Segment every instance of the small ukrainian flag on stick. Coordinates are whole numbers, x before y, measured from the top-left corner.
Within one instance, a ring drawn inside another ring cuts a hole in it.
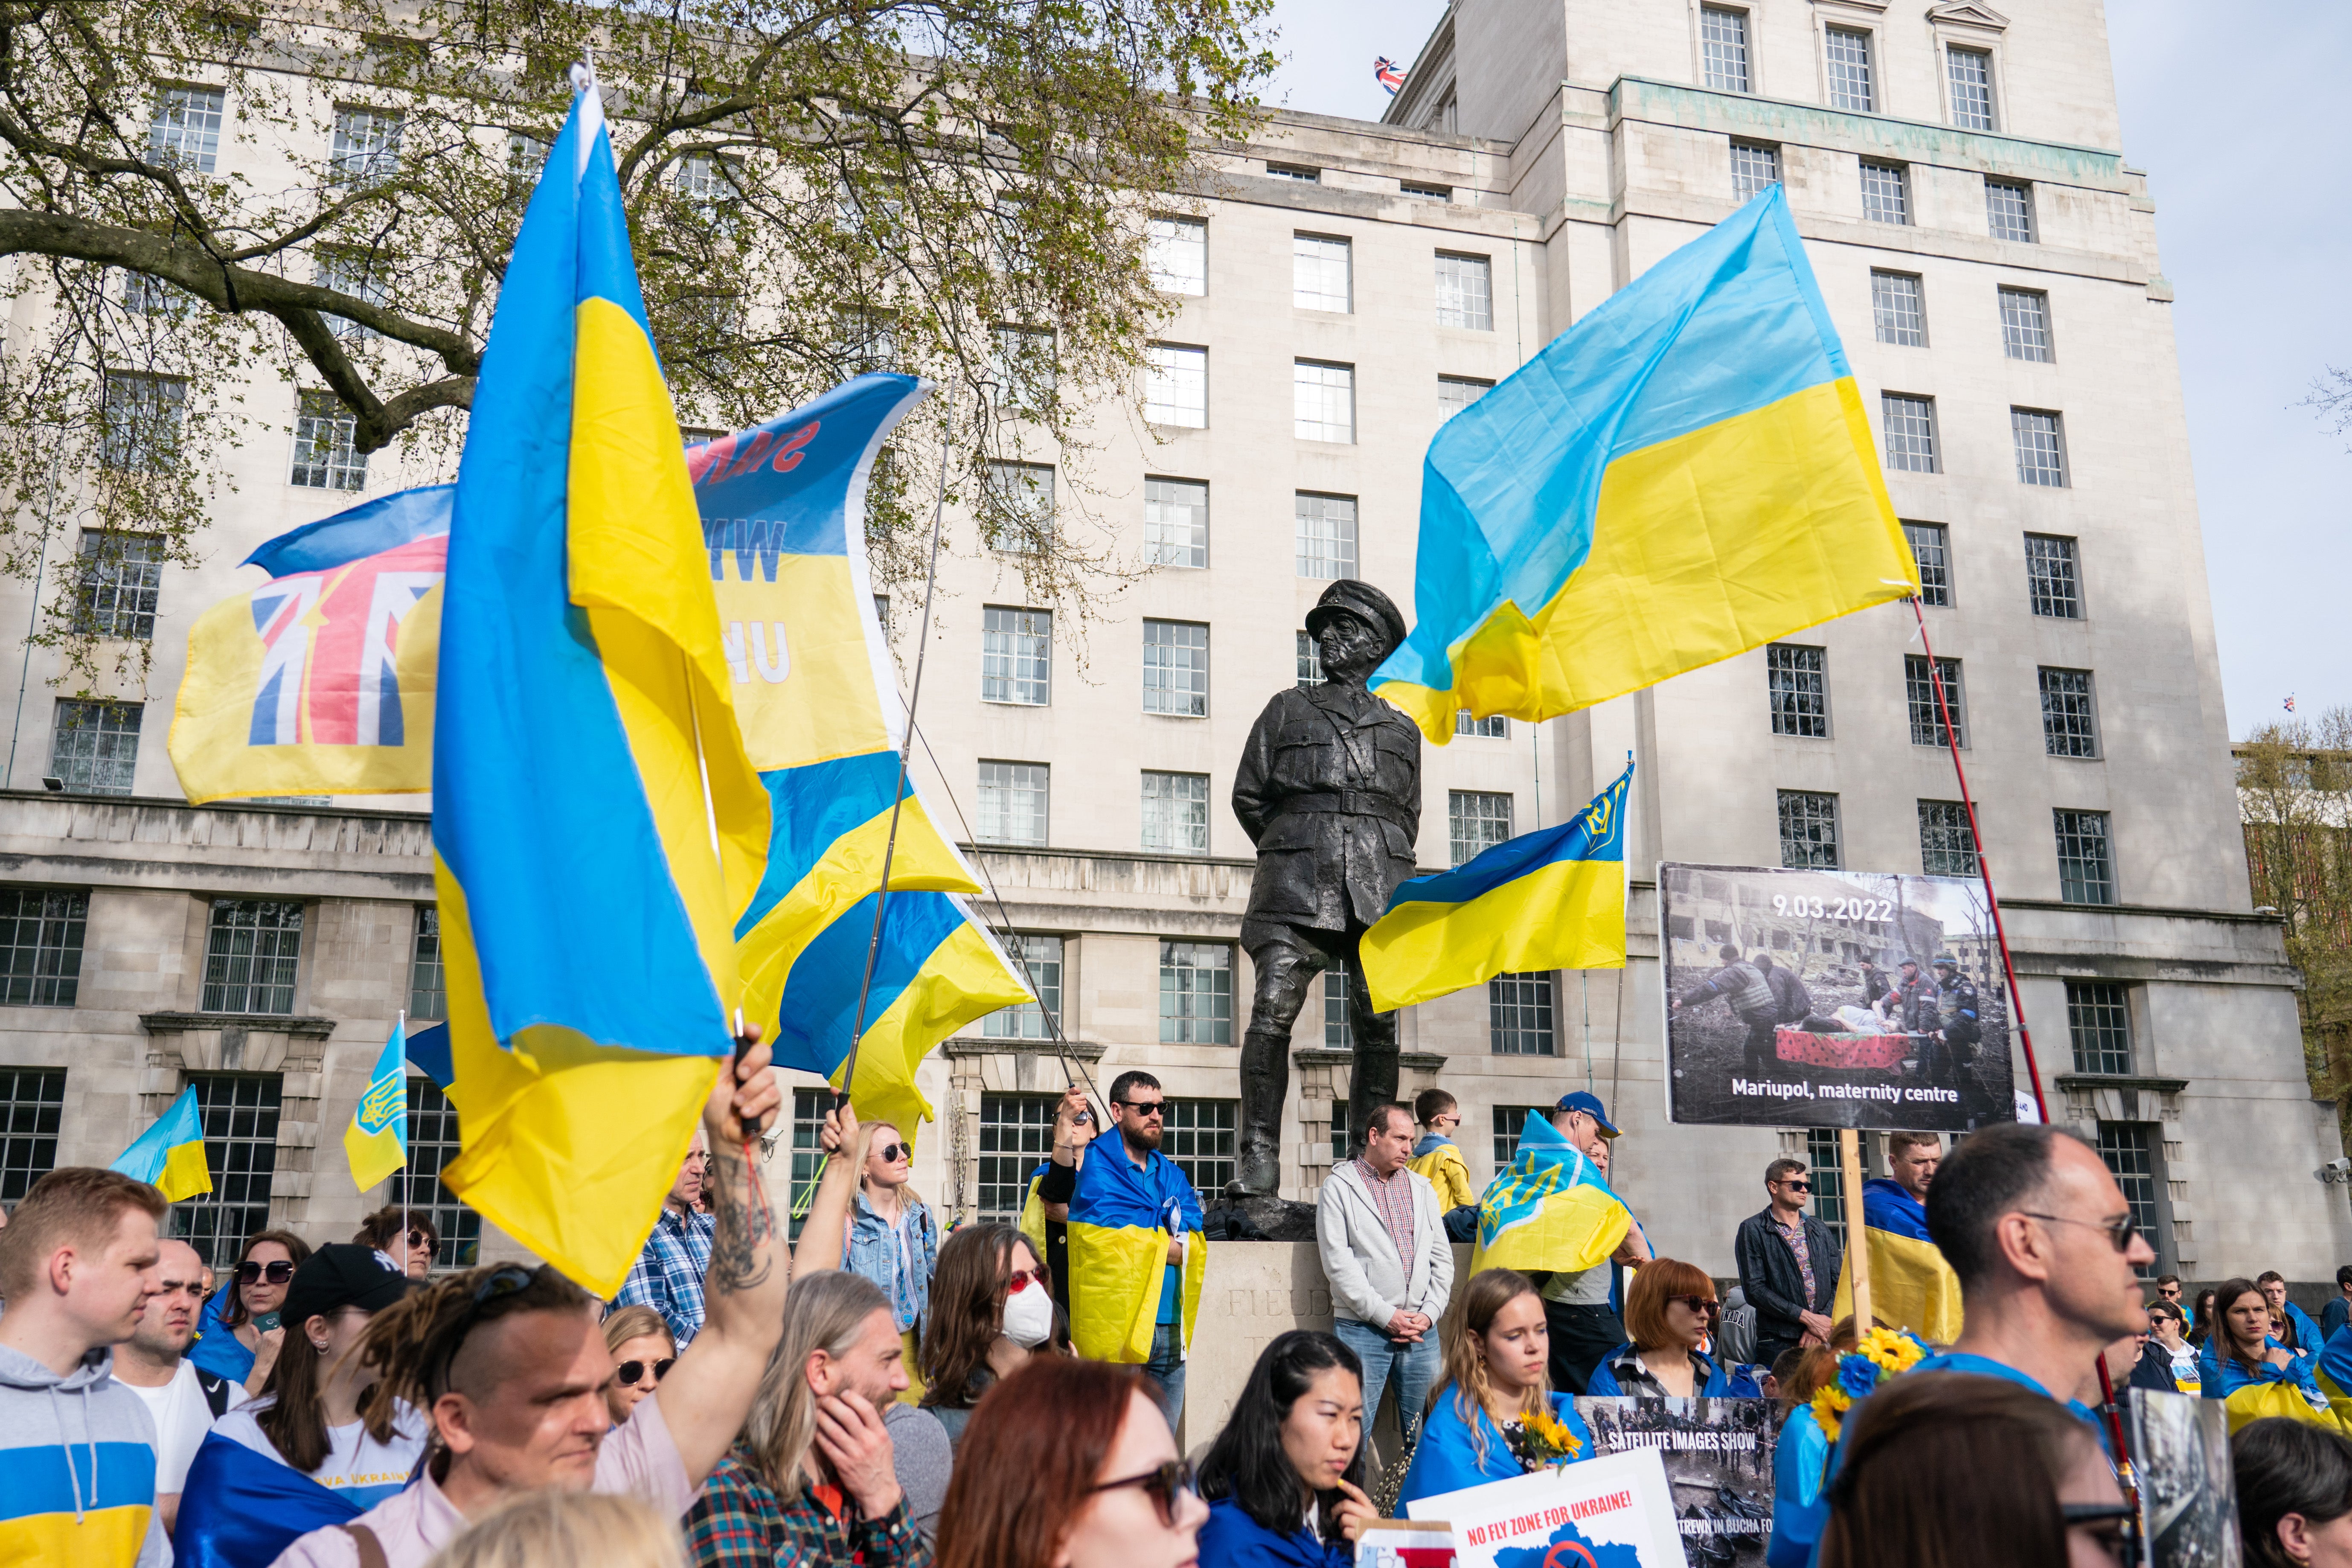
[[[406,1164],[406,1040],[404,1012],[377,1061],[369,1084],[344,1134],[344,1144],[353,1181],[362,1193],[375,1186]]]
[[[181,1094],[150,1129],[132,1142],[108,1168],[156,1186],[167,1200],[176,1202],[213,1192],[204,1141],[202,1118],[193,1086]]]

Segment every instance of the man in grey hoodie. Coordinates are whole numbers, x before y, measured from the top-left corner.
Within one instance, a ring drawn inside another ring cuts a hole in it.
[[[156,1510],[154,1426],[141,1398],[111,1377],[111,1346],[129,1339],[160,1286],[158,1224],[168,1205],[155,1187],[106,1169],[72,1167],[53,1171],[34,1184],[0,1236],[0,1468],[11,1480],[0,1498],[0,1561],[70,1563],[77,1568],[156,1568],[170,1558]]]

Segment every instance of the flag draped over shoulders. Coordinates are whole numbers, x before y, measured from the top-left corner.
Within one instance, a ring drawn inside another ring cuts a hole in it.
[[[1570,1142],[1541,1111],[1530,1110],[1510,1163],[1493,1179],[1481,1198],[1477,1238],[1469,1273],[1491,1268],[1569,1273],[1580,1272],[1609,1260],[1633,1225],[1630,1209],[1606,1184],[1591,1160]]]
[[[184,1481],[173,1541],[176,1563],[184,1568],[262,1568],[275,1560],[301,1535],[355,1519],[364,1510],[356,1500],[344,1497],[304,1474],[215,1431],[205,1436]]]
[[[1198,1197],[1179,1166],[1156,1150],[1139,1170],[1129,1157],[1122,1133],[1115,1127],[1094,1139],[1079,1169],[1067,1222],[1072,1340],[1081,1356],[1137,1365],[1149,1361],[1168,1269],[1168,1247],[1174,1235],[1190,1233],[1179,1289],[1181,1338],[1189,1348],[1205,1273],[1206,1245]]]
[[[1958,1341],[1963,1322],[1959,1279],[1927,1235],[1924,1205],[1890,1178],[1876,1178],[1864,1184],[1864,1243],[1867,1247],[1872,1316],[1891,1326],[1906,1329],[1931,1343],[1948,1345]],[[1844,1317],[1852,1312],[1853,1249],[1848,1247],[1838,1279],[1832,1317]]]

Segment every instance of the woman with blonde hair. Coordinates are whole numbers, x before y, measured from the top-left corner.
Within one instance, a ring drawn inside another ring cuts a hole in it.
[[[638,1402],[654,1393],[677,1359],[677,1348],[667,1323],[656,1310],[647,1305],[632,1305],[615,1310],[603,1321],[602,1332],[616,1369],[615,1381],[605,1392],[608,1409],[616,1426],[627,1421]]]
[[[1421,1437],[1397,1500],[1398,1507],[1416,1500],[1591,1457],[1593,1442],[1570,1395],[1550,1392],[1546,1371],[1549,1344],[1542,1300],[1527,1276],[1507,1269],[1486,1269],[1472,1279],[1462,1291],[1458,1328],[1446,1341],[1443,1378],[1432,1392]]]
[[[523,1493],[472,1523],[432,1559],[429,1568],[684,1568],[681,1537],[675,1522],[634,1496],[543,1489]]]
[[[912,1144],[892,1122],[869,1123],[863,1134],[865,1152],[853,1201],[844,1268],[880,1287],[888,1296],[904,1348],[904,1363],[911,1377],[907,1402],[919,1400],[924,1389],[916,1374],[922,1321],[929,1313],[931,1279],[938,1267],[939,1228],[933,1213],[911,1186]]]

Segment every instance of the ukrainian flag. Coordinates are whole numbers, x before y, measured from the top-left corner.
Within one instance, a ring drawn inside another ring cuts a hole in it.
[[[1879,1177],[1864,1184],[1864,1215],[1873,1317],[1890,1325],[1905,1329],[1933,1344],[1948,1345],[1957,1342],[1962,1328],[1962,1300],[1958,1279],[1927,1235],[1924,1205],[1893,1180]],[[1832,1317],[1842,1318],[1853,1312],[1851,1247],[1842,1262]]]
[[[598,90],[585,80],[541,174],[505,274],[457,482],[442,619],[433,819],[454,1084],[464,1149],[443,1177],[465,1201],[589,1290],[614,1295],[657,1215],[731,1042],[730,1012],[740,1002],[733,928],[758,882],[769,840],[768,797],[742,749],[703,535],[673,410],[647,328]]]
[[[376,1063],[368,1087],[360,1100],[343,1139],[351,1173],[358,1191],[366,1192],[405,1165],[407,1158],[406,1033],[403,1013]]]
[[[1371,688],[1412,717],[1433,744],[1451,741],[1458,710],[1537,720],[1590,706],[1853,610],[1916,593],[1916,568],[1885,490],[1860,395],[1778,185],[1620,290],[1438,432],[1424,460],[1413,631],[1371,678]]]
[[[971,1020],[1030,997],[1007,959],[958,896],[980,886],[920,795],[898,777],[906,720],[866,560],[865,497],[873,461],[887,436],[931,389],[909,375],[871,374],[854,379],[801,409],[688,451],[742,742],[769,798],[772,826],[764,876],[735,925],[747,1016],[766,1027],[777,1064],[815,1073],[848,1089],[860,1116],[913,1129],[932,1111],[914,1084],[917,1064],[940,1040]],[[887,903],[857,1051],[857,1084],[843,1086],[896,799],[897,826]]]
[[[110,1169],[156,1186],[167,1200],[176,1202],[213,1191],[206,1157],[201,1112],[192,1086],[174,1100],[154,1123],[110,1164]]]
[[[1624,812],[1633,768],[1630,763],[1619,779],[1566,823],[1497,844],[1454,870],[1410,879],[1398,888],[1386,911],[1360,939],[1363,972],[1375,1010],[1382,1012],[1441,996],[1507,973],[1622,967],[1625,962]]]
[[[1607,1186],[1591,1160],[1566,1139],[1541,1111],[1530,1111],[1511,1162],[1490,1184],[1481,1199],[1477,1238],[1469,1273],[1496,1267],[1523,1271],[1579,1272],[1609,1260],[1633,1223],[1629,1207]]]
[[[1093,1141],[1080,1167],[1069,1208],[1067,1237],[1071,1337],[1078,1354],[1095,1360],[1139,1365],[1150,1361],[1162,1298],[1171,1283],[1181,1293],[1177,1317],[1183,1345],[1191,1344],[1205,1274],[1206,1247],[1197,1194],[1175,1163],[1155,1152],[1144,1169],[1138,1170],[1123,1147],[1123,1135],[1114,1126]],[[1177,1234],[1190,1234],[1181,1278],[1169,1281],[1168,1247]]]

